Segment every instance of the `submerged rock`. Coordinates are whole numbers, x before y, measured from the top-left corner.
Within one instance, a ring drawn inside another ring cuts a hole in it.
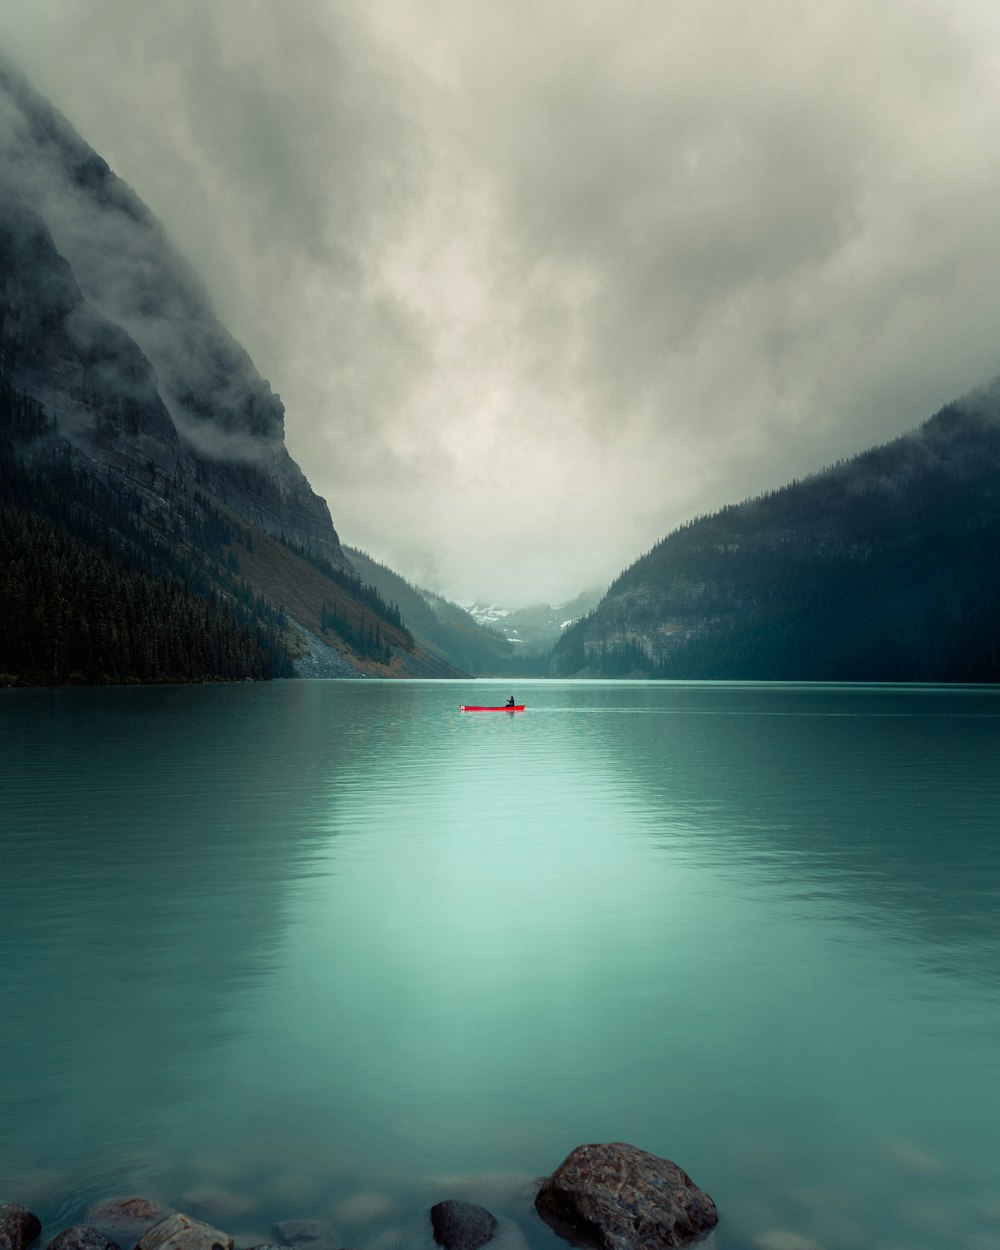
[[[487,1250],[529,1250],[527,1241],[520,1227],[512,1219],[502,1216],[497,1216],[497,1229],[488,1244]]]
[[[301,1250],[329,1250],[336,1245],[331,1225],[323,1221],[312,1219],[289,1219],[277,1223],[274,1228],[281,1242]]]
[[[162,1220],[147,1231],[138,1242],[136,1250],[233,1250],[234,1242],[232,1237],[209,1225],[181,1213],[176,1213]]]
[[[87,1224],[96,1228],[123,1246],[134,1245],[148,1229],[171,1214],[168,1209],[149,1199],[138,1196],[102,1200],[88,1209],[85,1218]]]
[[[535,1199],[536,1210],[557,1234],[576,1244],[596,1246],[606,1250],[661,1250],[685,1245],[708,1232],[719,1221],[714,1203],[677,1164],[624,1143],[583,1145],[575,1149],[541,1187]]]
[[[81,1224],[69,1227],[59,1234],[49,1245],[48,1250],[120,1250],[118,1244],[99,1229],[91,1225]]]
[[[431,1207],[430,1216],[436,1243],[448,1250],[477,1250],[492,1238],[497,1228],[497,1220],[488,1210],[476,1204],[459,1200],[446,1200]]]
[[[22,1205],[2,1203],[0,1207],[0,1250],[24,1250],[41,1235],[41,1224],[37,1216]]]
[[[186,1208],[196,1208],[209,1219],[231,1219],[238,1216],[242,1216],[254,1209],[257,1204],[255,1197],[233,1192],[219,1185],[209,1183],[194,1186],[183,1194],[181,1200]]]

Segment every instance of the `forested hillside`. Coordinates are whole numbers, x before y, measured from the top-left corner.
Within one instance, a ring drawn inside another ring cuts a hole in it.
[[[265,678],[292,675],[292,659],[284,640],[287,621],[232,571],[233,526],[204,500],[174,514],[169,535],[162,518],[153,518],[141,495],[98,480],[75,465],[69,448],[22,464],[14,450],[30,453],[39,435],[50,433],[51,424],[42,407],[0,381],[0,684],[114,683]]]
[[[0,685],[83,684],[258,679],[293,676],[303,643],[296,622],[314,631],[339,659],[341,673],[455,675],[453,667],[421,655],[399,612],[351,569],[330,565],[324,557],[256,530],[197,492],[167,502],[152,489],[136,486],[109,470],[100,478],[58,434],[58,428],[40,404],[0,380]]]
[[[568,631],[553,652],[553,673],[697,678],[988,682],[1000,680],[1000,406],[995,386],[946,407],[918,430],[782,489],[697,520],[674,532],[621,575],[596,610]]]
[[[413,586],[398,574],[360,550],[348,547],[345,551],[353,566],[364,580],[397,605],[419,644],[429,652],[458,666],[473,675],[527,675],[519,666],[523,661],[511,644],[498,633],[479,625],[464,609],[433,593]],[[544,661],[535,659],[536,671],[542,672]]]
[[[291,676],[300,669],[316,676],[445,676],[456,668],[421,652],[397,610],[350,569],[324,500],[316,495],[284,444],[284,406],[213,311],[208,294],[142,201],[43,99],[6,63],[0,63],[0,556],[0,681],[6,684],[180,681]]]

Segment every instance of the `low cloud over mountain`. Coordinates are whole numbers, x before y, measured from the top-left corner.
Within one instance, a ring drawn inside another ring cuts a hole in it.
[[[753,6],[718,0],[692,6],[440,3],[413,8],[313,1],[284,7],[218,0],[141,9],[118,0],[18,5],[8,23],[8,44],[41,86],[145,197],[197,269],[219,312],[287,403],[289,444],[352,541],[456,598],[496,596],[509,603],[567,597],[613,574],[675,524],[907,429],[997,369],[993,321],[1000,266],[992,213],[1000,188],[996,15],[981,2],[808,6],[781,0]]]

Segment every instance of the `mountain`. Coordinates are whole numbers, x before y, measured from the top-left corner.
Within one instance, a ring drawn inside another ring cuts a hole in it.
[[[90,457],[130,476],[146,473],[150,486],[196,487],[267,532],[286,534],[336,565],[345,563],[326,503],[314,493],[284,446],[284,409],[245,352],[216,318],[202,284],[171,245],[161,225],[126,184],[14,70],[0,62],[0,270],[6,313],[3,334],[4,375],[59,416],[61,433]]]
[[[374,587],[386,601],[397,606],[419,645],[429,653],[458,666],[470,674],[478,676],[532,675],[518,669],[521,661],[516,648],[500,633],[476,620],[469,612],[433,592],[415,587],[399,575],[360,550],[348,547],[346,553],[352,564],[364,581]]]
[[[633,676],[688,678],[995,682],[1000,677],[1000,380],[942,409],[918,429],[800,481],[694,521],[668,536],[624,572],[592,613],[566,631],[554,649],[549,670],[556,675]]]
[[[360,550],[350,547],[344,549],[351,563],[365,581],[377,589],[386,601],[397,605],[419,645],[428,652],[457,665],[473,676],[535,677],[545,675],[548,653],[565,627],[595,605],[600,597],[597,592],[586,592],[562,606],[541,604],[519,609],[476,604],[464,608],[431,591],[411,585],[399,575]]]
[[[549,651],[565,629],[593,608],[602,596],[598,590],[583,591],[573,600],[557,605],[542,603],[514,609],[491,604],[471,603],[465,609],[471,617],[481,625],[496,630],[513,645],[535,653]]]
[[[0,682],[193,680],[290,675],[455,675],[455,667],[422,652],[400,617],[349,565],[324,500],[317,496],[284,445],[284,407],[215,314],[205,290],[138,197],[14,69],[0,61],[0,475],[5,564],[0,589]]]

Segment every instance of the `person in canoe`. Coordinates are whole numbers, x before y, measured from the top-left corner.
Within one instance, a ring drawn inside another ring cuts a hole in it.
[[[505,706],[508,707],[515,707],[515,702],[514,697],[512,694],[508,699]]]

